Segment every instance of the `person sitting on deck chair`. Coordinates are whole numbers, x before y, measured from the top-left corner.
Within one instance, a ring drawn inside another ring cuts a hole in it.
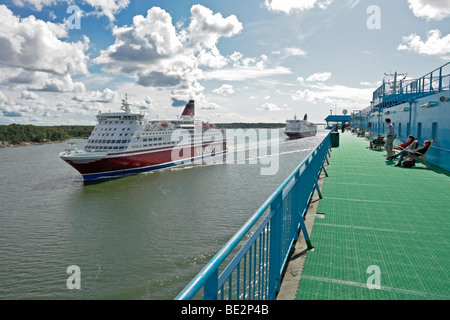
[[[425,154],[429,148],[430,144],[431,146],[431,141],[427,140],[425,140],[423,146],[416,149],[408,150],[403,150],[400,152],[392,156],[388,157],[387,156],[387,160],[391,160],[395,158],[400,157],[398,163],[395,165],[400,167],[404,157],[408,155],[412,155],[417,157],[421,156]]]
[[[378,137],[372,140],[370,140],[370,146],[368,147],[366,147],[366,149],[368,148],[373,149],[381,146],[384,145],[385,141],[384,140],[384,136],[378,135]]]
[[[415,138],[411,135],[408,136],[408,141],[404,142],[399,145],[393,147],[394,150],[401,151],[405,149],[414,142]]]

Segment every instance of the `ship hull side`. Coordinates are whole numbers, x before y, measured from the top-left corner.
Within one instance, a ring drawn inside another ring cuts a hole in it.
[[[102,178],[114,177],[160,169],[191,162],[201,159],[225,153],[226,151],[226,142],[210,143],[206,147],[196,146],[162,150],[152,151],[144,151],[129,153],[123,153],[119,155],[112,155],[99,159],[92,160],[88,162],[85,160],[79,160],[71,158],[62,159],[76,169],[83,177],[85,181]],[[176,159],[173,159],[173,151]]]
[[[293,139],[298,138],[300,138],[314,136],[316,135],[316,131],[312,131],[298,132],[286,132],[285,130],[285,133],[288,137]]]

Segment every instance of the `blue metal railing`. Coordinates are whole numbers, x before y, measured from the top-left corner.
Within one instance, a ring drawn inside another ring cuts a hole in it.
[[[411,99],[415,99],[439,92],[446,90],[450,90],[450,61],[440,67],[417,79],[412,79],[402,80],[390,83],[383,83],[373,94],[373,105],[376,106],[383,103],[391,106],[403,103]]]
[[[241,228],[219,251],[197,275],[175,299],[180,300],[188,300],[198,298],[203,294],[203,299],[212,300],[274,300],[280,288],[281,276],[293,245],[297,241],[300,228],[310,250],[312,246],[304,222],[304,216],[307,210],[309,202],[315,190],[321,195],[318,185],[318,179],[322,169],[325,173],[324,163],[328,158],[331,141],[329,133],[323,140],[289,176]]]

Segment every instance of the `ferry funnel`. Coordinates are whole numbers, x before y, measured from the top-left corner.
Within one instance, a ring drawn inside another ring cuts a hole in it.
[[[186,105],[181,116],[181,118],[185,119],[186,118],[191,118],[195,116],[195,105],[194,100],[189,100],[189,101]]]

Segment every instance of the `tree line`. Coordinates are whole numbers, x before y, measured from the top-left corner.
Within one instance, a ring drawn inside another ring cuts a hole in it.
[[[81,138],[90,136],[94,126],[71,126],[67,125],[57,126],[40,126],[16,124],[12,124],[8,125],[0,125],[0,144],[5,144],[6,142],[13,145],[17,145],[26,142],[40,143],[50,141],[63,141],[72,138]],[[280,128],[286,125],[282,123],[218,123],[215,128],[224,129],[232,129],[263,128]]]
[[[281,128],[285,127],[286,123],[217,123],[215,128],[222,129],[246,129],[250,128],[261,129],[270,129]]]
[[[12,124],[8,125],[0,125],[0,143],[8,142],[10,144],[16,145],[25,142],[31,142],[40,143],[48,141],[63,141],[72,138],[88,137],[91,133],[94,127],[95,126],[37,126],[31,125]]]

